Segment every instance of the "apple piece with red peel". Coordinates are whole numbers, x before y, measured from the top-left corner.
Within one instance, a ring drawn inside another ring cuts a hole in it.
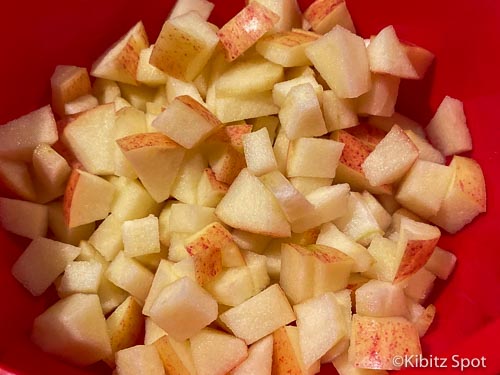
[[[423,79],[425,75],[432,63],[435,57],[433,53],[419,46],[414,45],[404,44],[405,49],[408,57],[412,65],[418,76],[418,79]]]
[[[195,100],[200,104],[205,105],[204,100],[194,82],[186,82],[173,77],[167,75],[165,92],[166,96],[166,103],[171,103],[176,97],[183,96],[189,96]],[[158,113],[159,115],[161,112],[161,108]],[[210,66],[208,63],[206,67]],[[166,75],[163,71],[162,73]]]
[[[389,375],[388,371],[380,370],[363,369],[354,366],[349,360],[347,350],[345,352],[336,357],[332,360],[332,364],[340,375]]]
[[[300,27],[302,23],[302,17],[300,9],[297,0],[249,0],[248,3],[254,2],[255,1],[270,9],[273,12],[279,16],[279,21],[277,22],[271,32],[279,32],[288,31],[294,28]]]
[[[371,90],[357,98],[357,111],[359,114],[368,115],[387,116],[388,117],[393,115],[399,91],[400,78],[389,75],[372,73],[372,85]]]
[[[240,173],[246,166],[245,156],[231,145],[224,145],[216,149],[208,156],[209,165],[214,173],[217,180],[225,184],[231,185]]]
[[[21,161],[31,161],[33,150],[41,143],[45,143],[51,145],[57,142],[58,138],[57,126],[50,106],[45,106],[0,126],[0,157]]]
[[[241,304],[226,311],[219,316],[222,322],[238,337],[242,339],[249,345],[270,334],[279,328],[295,320],[295,315],[282,289],[278,284],[274,284]]]
[[[472,142],[470,133],[467,126],[463,103],[456,99],[446,96],[441,103],[433,117],[425,129],[432,144],[445,156],[461,153],[472,150]]]
[[[397,112],[395,112],[392,116],[388,117],[376,116],[369,116],[368,121],[369,124],[385,132],[389,132],[393,126],[397,124],[399,126],[404,130],[411,130],[419,136],[425,139],[426,135],[424,129],[420,124],[413,120]]]
[[[228,184],[217,180],[215,174],[211,168],[206,168],[203,172],[198,184],[197,191],[197,201],[199,205],[207,207],[216,207],[220,201],[224,196],[227,192],[229,188]]]
[[[185,149],[173,141],[165,135],[161,133],[144,133],[127,136],[116,141],[127,159],[131,164],[146,189],[156,202],[161,202],[165,200],[169,197],[183,159],[185,154]]]
[[[189,341],[178,341],[167,335],[163,331],[163,335],[151,343],[157,350],[163,364],[163,366],[167,374],[186,375],[196,375],[196,371],[193,360]],[[150,323],[154,324],[149,318]]]
[[[8,190],[25,200],[32,201],[36,201],[38,197],[27,165],[23,162],[19,161],[14,161],[0,158],[0,180]]]
[[[339,183],[348,183],[354,191],[361,191],[366,190],[373,194],[392,194],[393,190],[392,185],[385,185],[377,187],[371,185],[364,174],[362,167],[363,163],[370,153],[371,153],[372,149],[356,138],[344,130],[339,130],[332,133],[331,139],[345,144],[338,165],[334,182]]]
[[[429,161],[440,164],[445,164],[446,160],[442,153],[431,145],[426,139],[420,136],[411,130],[405,130],[406,134],[417,148],[419,155],[419,159]]]
[[[308,7],[304,13],[304,17],[311,26],[314,31],[321,34],[325,34],[337,25],[339,25],[355,34],[355,28],[350,14],[346,5],[345,0],[316,0]]]
[[[362,192],[362,197],[366,204],[382,230],[386,232],[389,227],[390,227],[392,219],[391,215],[389,214],[377,199],[373,195],[366,191]]]
[[[153,50],[154,45],[152,45],[140,51],[136,77],[138,82],[150,86],[160,86],[166,84],[169,77],[167,74],[149,63],[150,58]]]
[[[63,209],[66,225],[71,228],[103,219],[109,214],[115,193],[115,187],[107,181],[99,177],[83,171],[74,169],[68,181],[63,203]]]
[[[142,218],[151,214],[158,214],[159,209],[158,205],[138,180],[134,180],[123,177],[119,177],[115,179],[111,177],[110,182],[116,186],[116,192],[111,209],[111,213],[120,221],[132,220]]]
[[[355,292],[356,301],[355,299],[356,313],[357,313],[363,316],[378,317],[392,317],[399,316],[404,317],[408,316],[408,310],[406,304],[406,299],[405,294],[401,286],[389,282],[377,280],[374,279],[369,281],[360,287]]]
[[[45,351],[56,355],[74,364],[82,366],[93,364],[111,355],[111,346],[105,318],[97,295],[75,294],[57,302],[34,320],[31,338],[35,344]]]
[[[436,246],[431,256],[425,265],[425,268],[431,272],[439,278],[439,279],[444,280],[448,279],[456,264],[457,258],[454,254],[448,251],[442,249]]]
[[[169,15],[169,19],[171,19],[190,12],[191,11],[196,11],[204,20],[208,19],[211,13],[214,8],[214,4],[207,0],[177,0]]]
[[[408,278],[405,282],[404,293],[410,298],[420,303],[423,303],[432,291],[436,277],[433,273],[429,271],[424,267],[422,267],[414,274]]]
[[[62,186],[64,188],[66,182],[71,172],[71,169],[66,160],[51,147],[47,144],[40,144],[34,149],[32,161],[33,169],[36,180],[39,183],[50,192],[59,192]]]
[[[486,192],[485,179],[480,166],[477,162],[469,158],[458,156],[454,156],[449,166],[453,171],[453,175],[451,183],[437,213],[429,218],[430,221],[444,229],[450,233],[455,233],[473,220],[478,215],[486,211]]]
[[[231,371],[231,375],[250,375],[255,374],[270,375],[272,370],[273,350],[273,336],[269,335],[253,344],[248,349],[248,355],[247,359]]]
[[[397,77],[409,79],[419,79],[419,76],[407,54],[405,47],[399,40],[392,25],[381,30],[371,41],[367,49],[369,58],[370,70],[375,73],[389,74]]]
[[[355,100],[351,99],[339,98],[333,90],[325,90],[322,95],[322,106],[323,114],[328,131],[332,131],[354,127],[360,123],[356,112],[355,104]]]
[[[72,102],[76,99],[92,93],[91,84],[87,69],[75,66],[62,65],[58,65],[50,79],[51,83],[52,101],[52,105],[54,112],[58,114],[60,117],[64,117],[67,113],[65,110],[65,104]]]
[[[264,34],[273,29],[280,19],[279,15],[257,1],[253,1],[244,8],[221,28],[217,33],[224,50],[227,61],[232,61],[241,55],[257,42]]]
[[[165,134],[175,142],[188,149],[194,148],[202,142],[212,134],[216,132],[222,127],[222,123],[208,110],[202,105],[190,96],[180,96],[176,98],[166,108],[153,122],[153,127]]]
[[[64,142],[82,164],[86,171],[94,174],[103,175],[113,174],[115,170],[114,165],[114,159],[113,134],[115,123],[115,110],[113,104],[102,105],[80,114],[75,117],[68,123],[64,129],[62,138]]]
[[[363,39],[340,26],[335,26],[332,30],[316,41],[310,44],[306,49],[306,54],[324,79],[340,98],[355,98],[369,91],[371,87],[371,75],[370,71],[367,51]]]
[[[411,168],[406,174],[399,186],[398,190],[395,196],[398,202],[406,208],[412,211],[423,218],[428,218],[437,214],[450,187],[452,182],[454,172],[452,167],[417,159]]]
[[[373,151],[369,154],[362,164],[362,168],[364,173],[371,185],[375,186],[379,186],[387,184],[391,184],[399,180],[411,167],[418,157],[418,150],[410,139],[406,134],[399,126],[395,125],[391,130],[377,145]]]
[[[32,239],[39,237],[46,237],[48,226],[48,207],[44,205],[18,200],[0,197],[0,225],[6,230],[21,236]]]
[[[290,237],[290,225],[287,220],[278,203],[272,194],[257,177],[253,176],[247,169],[243,169],[230,187],[227,193],[218,205],[215,212],[222,222],[233,227],[254,233],[270,235],[276,237]]]
[[[312,64],[305,54],[305,48],[312,42],[316,40],[320,37],[318,34],[298,29],[294,29],[283,32],[269,35],[262,38],[256,45],[256,50],[264,57],[268,60],[285,67],[300,67]]]
[[[190,340],[193,360],[198,375],[222,375],[230,373],[230,371],[247,359],[248,355],[248,349],[245,343],[240,339],[226,333],[210,328],[206,328],[202,330]]]
[[[429,304],[425,309],[418,317],[414,323],[414,324],[418,331],[420,337],[423,337],[426,333],[434,320],[436,313],[436,308],[433,304]]]
[[[207,22],[195,11],[192,11],[178,16],[165,22],[159,35],[154,45],[150,60],[150,64],[158,68],[169,75],[175,78],[186,81],[192,81],[203,69],[211,57],[219,41],[219,39],[211,25]]]
[[[362,123],[346,130],[346,131],[353,136],[370,148],[374,149],[386,135],[390,130],[386,131],[380,129],[371,125],[370,123]]]
[[[99,289],[103,274],[103,264],[97,261],[82,261],[78,260],[72,262],[67,265],[57,287],[58,295],[62,298],[75,293],[97,294]]]
[[[208,146],[207,153],[211,153],[212,148],[216,148],[220,147],[224,145],[230,145],[236,150],[243,153],[243,136],[252,132],[254,126],[244,123],[239,124],[231,125],[226,125],[221,128],[215,133],[205,140],[205,144]]]
[[[273,350],[272,373],[278,375],[316,373],[305,368],[299,341],[299,334],[297,326],[283,326],[273,332]],[[315,368],[316,364],[310,367]]]
[[[327,131],[317,94],[311,84],[307,83],[292,87],[288,93],[280,109],[279,114],[280,121],[286,133],[288,139],[293,140],[302,137],[311,137],[325,135]]]
[[[314,280],[314,269],[315,259],[311,251],[304,247],[293,244],[281,244],[281,263],[279,284],[292,304],[297,304],[313,296]]]
[[[262,129],[246,134],[242,137],[246,163],[249,171],[256,176],[261,176],[272,171],[277,169],[277,164],[272,145],[267,128],[262,128]]]
[[[277,106],[282,107],[289,93],[294,87],[305,84],[311,84],[318,99],[322,95],[323,91],[323,87],[317,82],[314,75],[303,75],[295,78],[280,82],[275,84],[272,91],[273,101]]]
[[[116,373],[123,375],[130,375],[142,373],[146,373],[152,375],[165,375],[163,364],[159,354],[155,347],[151,345],[136,345],[120,350],[115,354],[116,360]]]
[[[406,356],[418,356],[422,354],[418,332],[414,325],[401,317],[366,317],[356,314],[353,317],[351,339],[351,344],[349,350],[349,362],[353,363],[355,367],[370,369],[391,370],[399,370],[401,367],[395,364],[393,359],[396,355],[402,358]]]
[[[97,59],[93,64],[91,72],[92,76],[130,84],[137,85],[137,69],[140,51],[150,46],[142,20],[136,24],[123,36]]]

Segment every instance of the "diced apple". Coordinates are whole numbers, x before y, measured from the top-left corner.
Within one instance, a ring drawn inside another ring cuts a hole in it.
[[[139,181],[124,177],[110,180],[116,187],[115,197],[112,204],[111,212],[115,217],[121,221],[132,220],[142,218],[150,214],[156,214],[158,211],[158,204],[157,204]]]
[[[414,45],[404,44],[407,55],[413,66],[413,67],[417,74],[419,79],[423,79],[425,75],[432,63],[435,57],[433,53],[429,51],[424,48]]]
[[[420,268],[419,270],[407,279],[405,283],[406,285],[404,289],[405,294],[412,299],[420,303],[424,302],[430,293],[433,287],[436,276],[425,268]]]
[[[74,364],[83,366],[92,364],[111,355],[111,347],[106,325],[106,321],[101,309],[99,298],[95,295],[75,294],[57,302],[34,320],[31,338],[36,345],[46,352],[54,354]]]
[[[378,318],[374,317],[366,317],[356,314],[353,316],[351,342],[349,350],[349,362],[353,363],[355,367],[370,369],[393,370],[398,370],[401,366],[394,363],[393,357],[398,356],[416,356],[421,355],[421,348],[418,333],[414,325],[401,317]]]
[[[467,125],[462,101],[446,96],[441,103],[426,129],[426,131],[432,144],[445,156],[461,153],[472,150],[472,142],[469,130]]]
[[[418,150],[419,155],[419,159],[425,160],[440,164],[445,164],[445,157],[424,138],[420,136],[411,130],[406,130],[405,133],[411,140]]]
[[[155,43],[150,59],[150,63],[171,76],[175,78],[187,81],[192,81],[202,70],[212,55],[219,40],[219,39],[212,27],[195,11],[190,11],[165,22],[159,35]]]
[[[233,125],[225,125],[205,141],[209,146],[206,153],[213,152],[213,149],[217,148],[224,145],[230,145],[236,150],[243,153],[243,136],[250,133],[253,130],[257,130],[251,125],[241,122],[243,123],[237,123]]]
[[[316,0],[308,7],[304,13],[304,17],[311,26],[314,31],[321,34],[325,34],[337,25],[339,25],[354,33],[355,33],[355,28],[346,4],[344,0]]]
[[[98,292],[103,272],[103,267],[101,263],[93,261],[73,261],[66,266],[58,288],[58,294],[63,297],[76,293],[97,294]]]
[[[128,292],[139,301],[143,305],[152,283],[154,276],[151,271],[150,271],[136,260],[126,257],[123,252],[119,252],[117,256],[113,260],[107,269],[105,275],[109,281]]]
[[[334,178],[338,163],[344,146],[342,143],[327,139],[305,138],[299,138],[291,142],[288,150],[287,173],[288,177],[307,177],[330,178]]]
[[[426,137],[424,129],[420,124],[413,120],[399,113],[395,112],[392,116],[388,117],[374,116],[370,116],[368,119],[368,123],[388,133],[395,124],[396,124],[404,130],[410,130],[412,131],[424,139]]]
[[[380,141],[375,148],[362,163],[362,170],[372,186],[380,186],[386,184],[390,184],[400,179],[411,167],[418,157],[418,151],[414,144],[406,134],[399,126],[395,125],[387,135]]]
[[[431,272],[439,278],[445,280],[449,277],[455,266],[457,258],[454,254],[448,251],[442,249],[436,246],[431,256],[425,265],[425,268]]]
[[[293,140],[302,137],[311,137],[325,135],[327,131],[316,92],[311,84],[307,83],[292,87],[288,93],[280,109],[279,114],[280,121],[282,126],[285,130],[288,139]]]
[[[258,176],[271,172],[277,169],[277,164],[267,128],[263,128],[263,129],[249,133],[243,136],[243,143],[245,158],[248,169],[253,175]]]
[[[39,237],[45,237],[47,233],[48,223],[48,207],[43,205],[24,201],[0,197],[0,223],[3,228],[18,235],[32,239]]]
[[[172,188],[171,195],[181,202],[189,204],[197,204],[198,185],[205,169],[207,168],[208,164],[207,160],[203,157],[204,156],[193,149],[191,152],[187,152],[181,165],[176,179]]]
[[[296,326],[283,326],[273,332],[273,351],[272,374],[280,375],[291,374],[306,374],[307,372],[304,365],[300,348],[298,330]]]
[[[167,335],[166,335],[164,331],[162,336],[152,342],[153,345],[157,350],[163,363],[164,368],[168,374],[189,375],[196,375],[196,372],[191,352],[189,341],[178,341]],[[148,320],[152,322],[149,318]]]
[[[68,227],[65,221],[63,210],[62,202],[56,201],[48,205],[48,222],[50,230],[54,235],[56,240],[76,246],[80,243],[81,240],[87,240],[95,230],[95,224],[94,222],[71,228]]]
[[[131,106],[141,111],[146,111],[146,104],[149,102],[153,102],[158,91],[156,88],[143,85],[135,85],[123,83],[119,83],[120,90],[124,100]]]
[[[486,191],[485,178],[479,164],[472,159],[464,157],[454,156],[449,167],[453,172],[452,180],[436,215],[429,218],[430,221],[438,225],[450,233],[454,233],[473,220],[478,214],[486,211]]]
[[[276,32],[287,31],[295,27],[301,27],[301,14],[299,6],[296,0],[249,0],[249,3],[256,1],[268,8],[279,16],[279,21],[275,25],[272,32]]]
[[[277,130],[279,125],[280,125],[278,116],[264,116],[259,118],[250,119],[249,121],[251,125],[246,126],[252,126],[252,131],[257,131],[263,128],[267,129],[272,145],[276,137]]]
[[[401,183],[395,197],[398,201],[401,204],[423,218],[427,218],[437,214],[452,182],[454,172],[453,167],[449,167],[423,160],[416,160],[412,167],[407,173]]]
[[[203,289],[188,277],[184,277],[166,286],[158,295],[150,309],[151,317],[155,323],[168,333],[167,334],[176,340],[185,340],[194,336],[202,329],[214,321],[217,317],[218,308],[217,303],[210,294]]]
[[[371,87],[371,79],[368,56],[363,39],[342,27],[338,25],[321,38],[309,45],[306,49],[306,54],[327,83],[329,87],[333,89],[338,97],[343,98],[354,98],[369,91]]]
[[[397,316],[406,317],[408,313],[405,300],[405,294],[401,286],[392,284],[393,283],[376,280],[371,280],[355,290],[356,302],[356,313],[363,316],[378,317],[390,317]]]
[[[50,146],[46,144],[39,144],[33,152],[33,156],[32,160],[34,175],[38,183],[42,184],[46,188],[50,190],[56,190],[62,188],[63,191],[66,182],[71,172],[71,170],[66,160]]]
[[[254,286],[250,272],[247,266],[243,266],[239,267],[234,267],[223,270],[214,279],[204,286],[205,288],[218,302],[227,306],[236,306],[243,302],[254,295]]]
[[[65,65],[57,65],[51,79],[52,105],[55,113],[62,117],[66,114],[65,108],[65,104],[73,101],[78,98],[91,93],[91,85],[88,73],[86,69],[81,67]]]
[[[225,183],[217,180],[215,174],[211,168],[206,168],[203,172],[198,184],[197,197],[197,201],[199,205],[209,207],[216,207],[220,201],[228,191],[229,186]]]
[[[143,133],[133,135],[117,140],[119,146],[126,157],[132,165],[139,178],[148,192],[157,202],[161,202],[167,199],[170,195],[171,189],[185,154],[185,149],[180,146],[163,134],[159,133]]]
[[[150,345],[136,345],[119,351],[115,353],[116,361],[116,370],[117,374],[122,375],[146,374],[157,375],[164,375],[165,373],[162,361],[158,352],[154,346]]]
[[[371,77],[372,85],[370,91],[360,96],[357,101],[357,109],[358,113],[365,115],[392,116],[393,114],[398,95],[400,81],[399,77],[383,74],[372,74],[372,79]]]
[[[137,69],[140,51],[149,46],[148,38],[142,21],[136,24],[123,36],[97,59],[92,66],[91,76],[131,84],[137,84]]]
[[[98,100],[100,104],[106,104],[113,103],[115,99],[121,95],[120,89],[118,85],[115,81],[101,78],[96,78],[92,86],[92,93]]]
[[[64,111],[67,116],[75,115],[89,110],[94,108],[99,105],[98,99],[92,95],[88,94],[79,97],[71,101],[64,104]]]
[[[330,178],[326,178],[304,177],[290,177],[289,180],[292,185],[302,194],[306,196],[316,190],[320,188],[332,185],[334,179]]]
[[[0,182],[10,191],[25,200],[36,201],[38,197],[27,165],[23,162],[19,161],[14,161],[0,158]]]
[[[167,103],[171,103],[176,98],[182,96],[189,96],[198,102],[202,105],[205,105],[203,99],[194,83],[195,82],[186,82],[170,76],[168,76],[166,83],[166,98]],[[160,111],[158,114],[162,113]]]
[[[172,232],[185,233],[189,233],[191,234],[199,231],[208,225],[217,221],[218,221],[213,208],[190,204],[178,203],[174,203],[171,207],[169,230]]]
[[[275,13],[265,6],[256,1],[252,1],[235,16],[224,25],[217,33],[224,48],[226,59],[231,62],[241,55],[253,45],[267,32],[273,29],[280,19],[279,15]]]
[[[394,27],[391,25],[380,31],[371,41],[367,48],[371,72],[389,74],[397,77],[409,79],[418,79],[419,76],[407,54],[405,47],[399,40],[396,34]]]
[[[251,344],[268,335],[280,327],[285,325],[295,320],[295,315],[285,295],[279,285],[275,284],[239,305],[228,310],[220,315],[221,321],[238,337],[244,340],[247,344]]]
[[[332,363],[339,375],[388,375],[388,371],[380,370],[365,369],[356,367],[349,361],[347,352],[345,352],[333,359]]]
[[[356,111],[354,99],[339,98],[333,90],[324,90],[322,97],[322,103],[323,113],[326,125],[329,132],[331,131],[353,127],[359,124],[359,120]]]
[[[274,152],[278,168],[278,169],[282,174],[286,174],[286,168],[288,156],[288,152],[290,141],[287,137],[286,133],[283,127],[280,127],[276,138],[273,147],[273,152]]]
[[[168,259],[174,262],[178,262],[187,258],[189,258],[189,254],[186,249],[185,244],[186,239],[191,235],[188,233],[184,233],[170,232],[170,242],[168,252]]]
[[[148,217],[124,222],[122,226],[122,234],[124,250],[124,254],[130,257],[134,257],[147,254],[160,253],[159,228],[158,218],[153,215],[146,216]]]
[[[153,281],[150,288],[142,310],[142,313],[145,315],[150,316],[151,312],[151,307],[158,296],[165,287],[180,278],[175,272],[173,268],[173,263],[164,259],[162,259],[159,264],[155,273]]]
[[[168,75],[164,72],[149,63],[150,58],[153,50],[154,45],[148,47],[141,50],[139,54],[139,58],[137,67],[136,78],[138,82],[143,83],[150,86],[157,86],[162,85],[167,83]]]
[[[419,337],[423,337],[426,333],[434,320],[436,312],[436,307],[430,303],[418,317],[414,324],[419,332]]]
[[[211,13],[214,8],[214,4],[209,1],[205,0],[180,0],[176,2],[169,15],[169,19],[188,13],[191,11],[196,11],[204,20],[208,19]]]
[[[247,359],[231,371],[231,375],[251,375],[256,374],[267,375],[271,375],[273,356],[273,336],[269,335],[253,344],[249,347]]]
[[[282,107],[284,103],[286,98],[291,90],[295,87],[305,84],[309,84],[313,87],[317,97],[322,96],[323,91],[323,87],[317,82],[314,75],[306,75],[298,77],[286,81],[280,82],[275,84],[272,91],[273,99],[274,102],[277,106]]]
[[[209,165],[218,181],[228,184],[232,184],[241,171],[246,167],[246,162],[243,154],[241,153],[231,145],[223,145],[223,146],[215,150],[208,157],[209,161]]]
[[[240,249],[250,251],[257,254],[262,254],[272,240],[269,236],[253,233],[241,230],[236,229],[231,232],[232,238],[235,243]]]
[[[122,221],[112,214],[111,214],[102,222],[92,234],[89,239],[89,243],[104,257],[106,261],[112,261],[119,251],[123,249],[122,228]]]
[[[279,205],[270,191],[268,191],[259,179],[251,174],[247,169],[243,169],[236,179],[230,187],[227,193],[218,205],[215,212],[221,221],[233,227],[259,234],[265,234],[277,237],[288,237],[290,234],[290,226]]]

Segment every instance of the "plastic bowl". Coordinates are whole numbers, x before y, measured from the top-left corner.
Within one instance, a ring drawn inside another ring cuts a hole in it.
[[[401,39],[423,46],[436,54],[436,61],[424,81],[403,81],[397,110],[426,125],[445,94],[463,100],[474,145],[472,155],[481,165],[485,174],[488,193],[488,211],[454,237],[443,235],[440,245],[458,255],[458,266],[448,282],[439,282],[431,300],[437,305],[437,318],[423,341],[424,355],[447,359],[448,372],[457,373],[452,357],[468,359],[486,356],[486,368],[470,369],[465,373],[500,374],[500,361],[495,345],[500,335],[500,300],[497,296],[500,276],[500,257],[497,244],[500,188],[499,168],[500,162],[500,128],[497,124],[500,99],[500,50],[497,46],[500,35],[500,3],[495,1],[435,0],[404,1],[396,0],[346,0],[359,33],[366,38],[392,23]],[[0,124],[49,103],[50,97],[50,77],[57,64],[69,64],[87,67],[112,43],[141,18],[153,42],[174,1],[143,0],[139,2],[112,0],[101,1],[53,0],[49,2],[12,2],[2,10],[3,16],[0,25],[4,51],[0,64],[1,79],[0,100],[3,109],[0,114]],[[104,367],[97,366],[84,369],[74,368],[42,352],[29,341],[32,320],[54,301],[53,292],[35,299],[12,278],[10,268],[28,242],[0,230],[0,287],[2,301],[0,311],[0,374],[82,374],[105,373]],[[243,1],[212,1],[217,5],[210,21],[222,25],[243,6]],[[446,369],[416,369],[411,373],[444,374]],[[322,374],[335,373],[331,366],[325,366]],[[301,1],[301,6],[304,10],[311,1]]]

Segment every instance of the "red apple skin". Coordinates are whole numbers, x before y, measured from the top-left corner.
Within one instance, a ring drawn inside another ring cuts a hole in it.
[[[72,202],[74,195],[80,176],[80,171],[77,169],[73,169],[68,180],[63,200],[63,213],[65,221],[66,226],[70,227],[71,219],[71,212]]]
[[[432,254],[438,242],[439,238],[425,240],[409,240],[395,278],[394,282],[402,281],[412,275],[425,265]]]
[[[304,13],[304,17],[311,25],[314,29],[318,23],[319,23],[329,14],[336,8],[341,4],[345,3],[345,0],[317,0],[308,7]]]
[[[120,139],[116,141],[123,152],[125,152],[141,148],[148,147],[166,147],[171,148],[182,147],[162,133],[142,133],[140,134],[134,134]]]
[[[207,139],[206,142],[207,144],[215,142],[218,142],[230,144],[237,150],[240,152],[243,152],[243,146],[242,139],[244,135],[250,133],[252,130],[253,126],[245,123],[225,126]]]

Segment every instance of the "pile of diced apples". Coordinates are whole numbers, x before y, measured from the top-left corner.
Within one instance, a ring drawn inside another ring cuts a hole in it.
[[[401,79],[421,79],[434,58],[429,50],[400,42],[392,25],[366,40],[357,35],[345,1],[317,0],[301,15],[295,0],[252,0],[221,29],[207,21],[214,5],[205,0],[179,0],[154,44],[150,45],[143,24],[139,22],[95,62],[89,75],[84,67],[57,66],[51,80],[52,104],[0,126],[0,178],[18,199],[0,198],[0,220],[5,230],[33,240],[11,269],[14,276],[36,297],[55,285],[61,299],[34,320],[32,339],[41,349],[79,366],[104,361],[120,375],[155,374],[221,375],[226,374],[315,374],[323,363],[332,362],[341,375],[386,373],[397,368],[393,356],[421,354],[420,340],[434,319],[435,306],[425,303],[436,279],[447,279],[455,265],[455,255],[438,247],[440,228],[453,234],[486,209],[485,183],[481,168],[472,158],[458,155],[473,148],[461,101],[446,96],[426,128],[394,111]]]

